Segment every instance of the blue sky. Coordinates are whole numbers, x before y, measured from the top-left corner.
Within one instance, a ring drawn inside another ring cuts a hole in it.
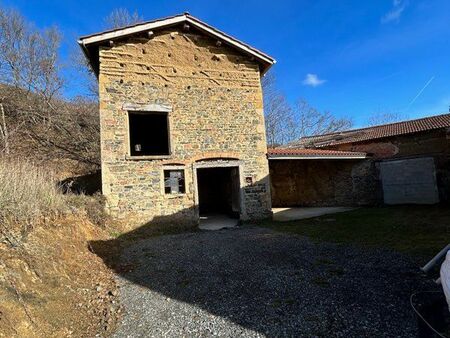
[[[41,28],[56,24],[63,33],[62,55],[66,57],[77,47],[76,40],[78,36],[99,31],[104,28],[104,19],[115,7],[127,8],[130,12],[137,11],[147,20],[180,13],[187,11],[214,26],[260,49],[276,58],[277,62],[273,70],[276,74],[278,85],[292,103],[302,97],[321,110],[328,110],[339,116],[350,116],[358,127],[363,125],[372,114],[382,112],[399,114],[409,118],[419,117],[447,112],[450,104],[450,0],[379,0],[367,1],[345,0],[277,0],[190,0],[113,1],[9,0],[0,0],[0,4],[18,9],[24,16]],[[80,90],[75,80],[66,89],[67,95],[72,95]]]

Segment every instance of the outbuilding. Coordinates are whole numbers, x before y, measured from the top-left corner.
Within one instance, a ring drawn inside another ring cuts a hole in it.
[[[347,206],[389,204],[425,204],[448,203],[450,199],[450,114],[444,114],[419,119],[302,138],[284,148],[269,149],[268,155],[270,169],[273,206]]]

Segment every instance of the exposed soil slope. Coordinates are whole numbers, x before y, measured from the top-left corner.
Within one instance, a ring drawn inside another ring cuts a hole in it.
[[[91,337],[96,335],[105,336],[113,330],[120,309],[117,300],[116,288],[112,273],[104,264],[102,260],[89,250],[88,240],[107,238],[105,232],[87,221],[72,216],[61,221],[55,222],[51,225],[39,226],[32,230],[25,240],[16,243],[0,238],[0,271],[0,337]]]

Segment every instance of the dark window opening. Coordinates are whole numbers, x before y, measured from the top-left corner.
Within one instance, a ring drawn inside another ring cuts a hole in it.
[[[164,181],[165,193],[168,194],[184,194],[185,192],[185,185],[184,170],[164,170]]]
[[[168,120],[168,115],[166,113],[129,112],[129,126],[130,152],[131,156],[167,155],[170,155]]]

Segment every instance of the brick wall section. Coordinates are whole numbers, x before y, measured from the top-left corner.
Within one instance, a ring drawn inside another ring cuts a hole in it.
[[[244,177],[252,177],[253,186],[243,186],[245,213],[250,220],[270,216],[271,203],[268,179],[268,169],[259,66],[248,57],[239,54],[234,50],[225,46],[217,47],[216,41],[193,31],[188,33],[173,28],[155,34],[152,39],[130,38],[111,47],[101,47],[99,81],[102,161],[102,190],[107,199],[107,208],[116,217],[132,219],[139,223],[155,220],[170,221],[174,220],[195,221],[193,163],[202,159],[224,157],[236,158],[242,161]],[[122,108],[124,103],[143,104],[164,104],[172,107],[169,117],[170,129],[171,157],[155,160],[133,160],[129,158],[127,111]],[[175,197],[163,193],[163,167],[170,164],[184,164],[187,194]]]

